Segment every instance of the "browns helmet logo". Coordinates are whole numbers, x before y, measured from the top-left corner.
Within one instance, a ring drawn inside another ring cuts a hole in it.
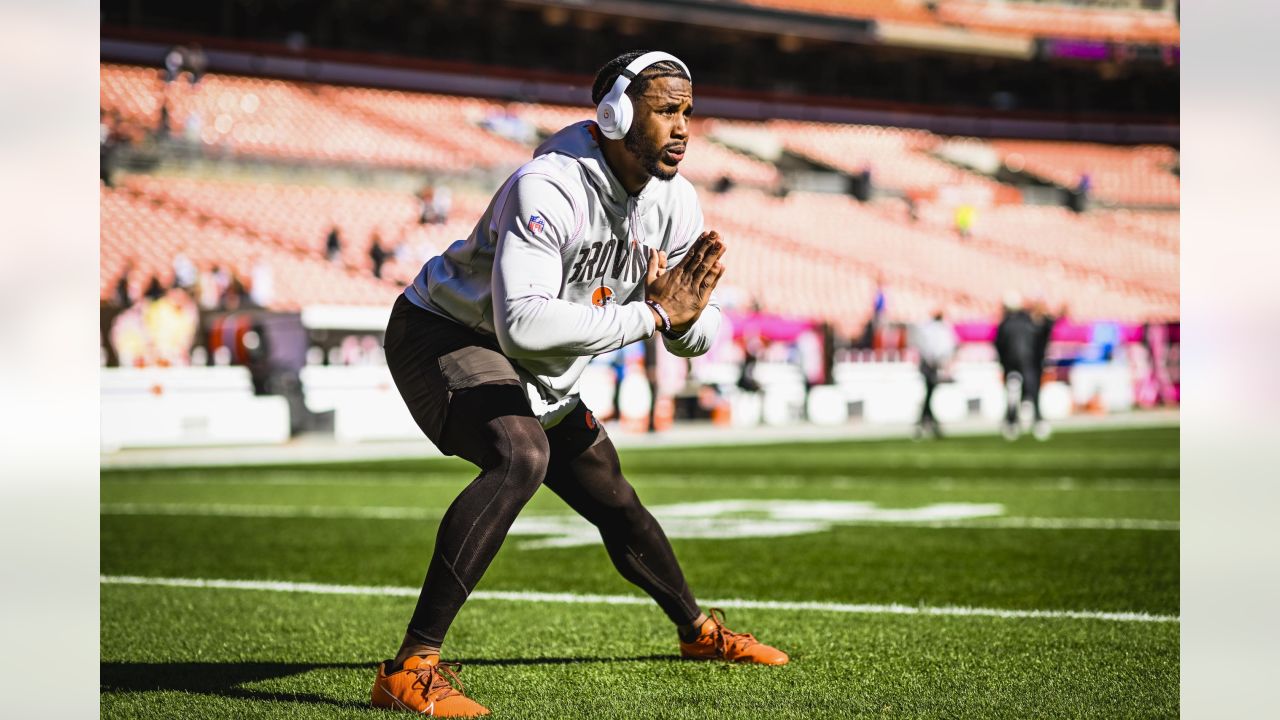
[[[593,305],[600,307],[615,303],[614,292],[610,287],[602,285],[593,291],[591,301]]]

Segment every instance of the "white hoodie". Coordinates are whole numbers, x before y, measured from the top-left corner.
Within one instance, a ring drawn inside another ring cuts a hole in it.
[[[470,236],[428,261],[405,293],[411,303],[494,337],[525,380],[534,412],[548,428],[576,405],[578,380],[592,357],[650,337],[654,330],[653,315],[643,303],[649,248],[667,251],[669,267],[678,263],[702,231],[703,217],[694,187],[680,175],[669,181],[651,179],[638,196],[630,196],[609,168],[599,146],[593,121],[584,121],[562,129],[536,149],[533,158],[504,182]],[[686,358],[708,351],[720,327],[721,314],[714,299],[687,333],[663,340],[669,352]]]

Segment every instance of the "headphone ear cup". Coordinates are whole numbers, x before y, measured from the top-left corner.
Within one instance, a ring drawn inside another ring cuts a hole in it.
[[[633,117],[633,105],[629,96],[623,93],[617,102],[618,110],[617,136],[613,139],[621,139],[625,137],[631,126]]]
[[[606,96],[600,103],[597,108],[597,124],[605,137],[612,139],[617,139],[623,135],[617,133],[619,114],[617,106],[612,97]]]
[[[597,124],[605,137],[612,139],[623,139],[630,127],[632,115],[632,106],[630,98],[623,92],[618,98],[606,96],[597,107]]]

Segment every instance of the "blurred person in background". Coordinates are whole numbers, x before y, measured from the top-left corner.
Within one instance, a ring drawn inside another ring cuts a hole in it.
[[[1001,432],[1008,441],[1016,440],[1022,430],[1019,413],[1026,407],[1031,417],[1033,433],[1037,440],[1047,440],[1052,430],[1041,416],[1039,401],[1040,385],[1048,339],[1055,320],[1040,311],[1034,316],[1028,308],[1024,308],[1021,297],[1014,292],[1005,297],[1003,316],[997,328],[995,346],[1005,376],[1007,406]]]
[[[432,185],[425,185],[419,192],[417,196],[419,203],[419,224],[429,224],[435,222],[434,218],[435,208],[434,198],[435,190]]]
[[[164,58],[165,82],[170,84],[184,73],[190,73],[189,82],[193,86],[199,83],[207,69],[208,63],[207,57],[200,44],[193,44],[192,46],[178,45],[170,49]]]
[[[169,84],[178,78],[185,64],[187,48],[182,45],[178,45],[171,48],[166,54],[163,63],[165,71],[164,81]]]
[[[180,252],[173,257],[172,266],[174,277],[174,287],[178,287],[188,291],[193,291],[198,279],[198,270],[194,262],[192,262],[188,256]]]
[[[108,187],[112,187],[112,173],[114,169],[116,151],[120,141],[118,116],[114,114],[108,115],[105,110],[100,109],[100,180]]]
[[[882,275],[878,275],[873,300],[873,311],[864,328],[863,334],[858,346],[863,349],[879,349],[881,344],[880,331],[883,325],[887,311],[887,296],[884,286],[884,280]]]
[[[341,257],[341,239],[338,226],[334,224],[326,238],[326,256],[329,261],[335,263],[340,261]]]
[[[155,137],[160,141],[166,140],[170,137],[172,126],[172,119],[167,100],[162,103],[157,124],[155,131]]]
[[[121,309],[128,308],[134,304],[134,299],[131,287],[131,279],[136,270],[136,260],[129,258],[125,263],[115,283],[111,299],[112,304]]]
[[[479,466],[480,474],[456,497],[440,523],[424,585],[397,655],[379,666],[371,694],[373,705],[451,717],[489,712],[449,683],[458,666],[440,661],[441,646],[453,619],[495,556],[519,511],[543,484],[599,529],[605,547],[618,572],[653,598],[674,625],[683,657],[769,664],[786,664],[786,654],[726,628],[716,610],[700,610],[664,532],[623,475],[613,442],[578,395],[578,380],[593,357],[661,334],[667,350],[684,358],[706,353],[719,330],[722,313],[710,297],[723,272],[724,245],[717,232],[705,232],[695,188],[677,173],[689,140],[693,99],[691,77],[682,62],[665,53],[635,53],[619,56],[601,68],[592,89],[598,120],[574,123],[552,136],[503,184],[470,235],[429,260],[395,304],[385,334],[385,358],[396,385],[419,426],[445,455],[457,455]]]
[[[144,292],[144,297],[150,301],[155,301],[159,299],[164,295],[166,286],[160,279],[159,276],[152,275]]]
[[[919,355],[919,368],[925,384],[925,395],[922,405],[920,418],[914,431],[917,438],[922,438],[927,434],[932,434],[936,438],[942,438],[940,426],[932,412],[931,402],[935,388],[949,375],[950,365],[955,353],[957,345],[954,328],[946,321],[943,310],[937,310],[929,321],[915,325],[912,329],[912,343]]]
[[[519,113],[516,104],[512,103],[491,113],[482,121],[481,125],[492,132],[513,141],[527,145],[533,145],[537,139],[537,127],[523,119]]]
[[[259,255],[254,261],[250,271],[249,294],[250,299],[254,305],[263,308],[269,307],[275,299],[274,270],[267,258],[263,255]]]
[[[219,309],[234,312],[243,309],[252,302],[239,275],[232,273],[219,302]]]
[[[199,272],[195,294],[198,307],[202,310],[214,310],[218,308],[225,288],[224,280],[230,280],[224,277],[221,268],[216,264],[211,264],[204,262]]]
[[[420,213],[419,224],[447,224],[452,205],[452,192],[447,186],[428,185],[421,190],[419,194]]]
[[[375,278],[381,279],[382,275],[382,266],[388,258],[389,254],[382,244],[381,237],[379,233],[375,231],[372,236],[370,246],[369,255],[372,265],[372,273]]]
[[[433,212],[434,222],[440,224],[444,224],[448,222],[452,207],[452,191],[447,185],[440,185],[435,188],[433,203]]]
[[[956,208],[954,218],[954,226],[958,236],[962,239],[967,239],[972,234],[972,228],[976,215],[976,208],[968,203],[962,203]]]

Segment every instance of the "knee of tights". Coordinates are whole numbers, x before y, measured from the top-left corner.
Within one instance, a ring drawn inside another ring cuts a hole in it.
[[[526,422],[505,423],[504,443],[498,447],[495,456],[495,464],[506,468],[512,475],[530,479],[533,482],[540,483],[546,473],[550,458],[550,447],[545,433],[537,421],[524,418],[520,418]]]

